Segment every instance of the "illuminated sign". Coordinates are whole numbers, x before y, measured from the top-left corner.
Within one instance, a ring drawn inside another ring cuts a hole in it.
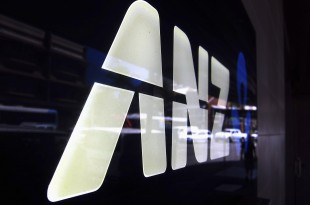
[[[57,201],[95,191],[100,188],[104,180],[132,100],[135,92],[98,83],[95,82],[73,131],[48,188],[48,200]],[[176,26],[174,30],[173,59],[173,91],[186,96],[186,104],[173,102],[172,119],[172,155],[171,166],[174,170],[186,167],[186,144],[180,140],[180,128],[187,127],[187,112],[189,116],[191,128],[200,131],[192,133],[195,155],[198,162],[206,162],[208,155],[207,132],[199,132],[208,129],[208,110],[200,108],[199,100],[208,101],[208,52],[199,46],[199,64],[198,87],[197,87],[190,42],[185,33]],[[136,1],[129,8],[117,33],[112,45],[101,68],[161,87],[163,85],[159,16],[157,11],[145,1]],[[142,159],[144,176],[148,177],[164,173],[167,166],[165,131],[164,100],[157,97],[139,93]],[[218,61],[211,56],[211,82],[221,90],[218,101],[219,106],[226,107],[229,88],[229,71]],[[229,155],[229,144],[224,140],[211,140],[210,158],[215,159]],[[222,130],[224,114],[216,113],[212,129],[214,133]]]

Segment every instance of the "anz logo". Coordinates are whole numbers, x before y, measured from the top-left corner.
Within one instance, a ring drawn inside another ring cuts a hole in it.
[[[102,84],[95,83],[92,88],[51,181],[48,188],[48,199],[54,202],[96,191],[100,188],[104,180],[130,106],[135,92]],[[144,1],[136,1],[129,8],[116,35],[112,45],[101,68],[158,86],[163,87],[159,14],[156,9]],[[207,51],[199,46],[198,79],[198,86],[197,86],[190,42],[186,34],[175,25],[173,43],[173,91],[185,95],[187,104],[172,101],[172,131],[171,166],[173,170],[185,168],[187,160],[187,144],[180,141],[179,127],[187,127],[187,114],[188,114],[191,126],[201,130],[208,130],[208,110],[200,107],[199,100],[208,101],[209,57]],[[164,173],[167,167],[165,132],[164,99],[139,93],[142,159],[144,176],[149,177]],[[211,83],[220,89],[220,93],[218,101],[218,106],[226,107],[229,89],[229,70],[213,57],[211,57]],[[224,140],[211,140],[210,160],[216,159],[229,155],[229,144]],[[193,136],[193,143],[196,160],[200,163],[206,162],[208,157],[208,140],[203,141]],[[221,132],[225,115],[221,113],[216,113],[212,129],[212,133]],[[203,137],[207,140],[207,132]]]

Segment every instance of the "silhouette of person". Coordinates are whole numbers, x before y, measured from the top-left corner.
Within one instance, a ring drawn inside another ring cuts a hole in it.
[[[250,134],[248,132],[247,136],[245,149],[244,158],[244,162],[246,174],[246,180],[252,180],[253,178],[253,172],[255,167],[256,157],[256,149],[253,138],[252,138]]]
[[[242,138],[240,144],[241,149],[240,150],[240,160],[244,160],[244,156],[246,144],[245,145],[246,142],[244,138]]]

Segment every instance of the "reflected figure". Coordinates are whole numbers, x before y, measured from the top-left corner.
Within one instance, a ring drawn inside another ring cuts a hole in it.
[[[256,149],[253,138],[252,138],[250,134],[248,132],[247,136],[244,156],[244,162],[246,174],[246,180],[252,180],[253,178],[253,174],[255,166],[256,160]]]
[[[240,159],[241,161],[244,160],[245,151],[246,145],[246,140],[243,138],[241,138],[240,143]]]

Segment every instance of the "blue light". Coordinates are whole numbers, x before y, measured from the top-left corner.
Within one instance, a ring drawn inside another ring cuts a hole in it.
[[[238,56],[237,67],[237,86],[238,102],[241,107],[245,106],[247,102],[247,93],[248,89],[247,82],[247,76],[246,63],[245,58],[242,52],[240,52]],[[234,128],[240,129],[240,124],[239,114],[238,110],[234,109],[232,111],[232,124]],[[250,132],[251,118],[251,113],[247,112],[245,120],[244,132],[248,133]]]

